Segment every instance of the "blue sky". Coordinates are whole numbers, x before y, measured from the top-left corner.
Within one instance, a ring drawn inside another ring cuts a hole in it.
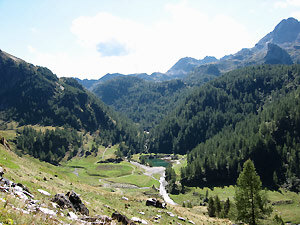
[[[180,58],[188,56],[200,59],[208,55],[219,58],[225,55],[234,53],[244,47],[253,47],[256,42],[273,29],[281,20],[292,16],[300,20],[300,0],[228,0],[224,1],[214,0],[103,0],[0,0],[0,25],[1,29],[0,42],[0,49],[36,65],[46,66],[59,76],[74,76],[82,78],[99,78],[107,73],[116,73],[165,72]]]

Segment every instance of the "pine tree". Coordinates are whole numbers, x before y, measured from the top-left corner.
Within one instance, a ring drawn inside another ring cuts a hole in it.
[[[272,211],[271,207],[267,207],[267,199],[265,195],[262,191],[262,184],[259,175],[257,175],[253,162],[251,160],[247,160],[244,164],[243,169],[239,176],[237,180],[237,185],[235,194],[235,198],[237,210],[237,219],[249,224],[250,225],[254,225],[258,224],[258,220],[265,215],[269,215]]]
[[[218,195],[215,196],[215,200],[214,203],[215,201],[216,214],[219,218],[222,209],[220,200],[218,196]]]
[[[230,208],[230,201],[228,197],[224,204],[224,217],[226,218],[228,215]]]
[[[207,208],[208,212],[208,215],[211,217],[215,217],[216,215],[216,209],[214,199],[211,197],[210,196],[208,203],[208,210]]]

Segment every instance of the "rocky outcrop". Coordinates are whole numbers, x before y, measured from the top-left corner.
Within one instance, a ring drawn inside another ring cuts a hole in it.
[[[79,196],[80,195],[78,195],[73,191],[69,192],[66,195],[69,199],[76,211],[79,212],[84,215],[89,215],[89,210],[87,208],[82,202]]]
[[[264,59],[266,64],[285,64],[289,65],[294,63],[293,62],[290,56],[285,50],[274,44],[269,43],[268,46],[268,50],[266,55]]]
[[[82,202],[78,194],[77,194],[73,191],[69,192],[66,195],[62,194],[56,194],[51,200],[51,201],[56,203],[62,208],[70,208],[77,212],[78,212],[84,215],[89,215],[89,211],[85,205]]]
[[[71,208],[75,210],[72,204],[68,198],[63,194],[57,194],[50,200],[53,202],[57,203],[60,208],[65,209]]]

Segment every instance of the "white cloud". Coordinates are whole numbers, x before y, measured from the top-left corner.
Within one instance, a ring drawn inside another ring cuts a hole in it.
[[[300,11],[296,11],[291,13],[291,17],[293,17],[298,20],[300,20]]]
[[[278,1],[274,3],[274,7],[277,8],[281,8],[294,7],[292,6],[296,7],[300,7],[300,0],[284,0],[282,1]]]
[[[221,57],[226,54],[234,53],[244,47],[250,47],[254,45],[245,27],[227,15],[209,15],[188,6],[185,1],[178,4],[170,4],[166,5],[165,10],[169,18],[158,21],[151,25],[145,25],[129,19],[119,17],[106,12],[101,12],[94,16],[84,17],[80,17],[74,20],[71,27],[71,31],[75,36],[82,52],[77,55],[72,55],[62,52],[52,55],[39,53],[36,51],[29,50],[41,65],[46,65],[60,76],[79,76],[80,74],[85,76],[92,75],[97,78],[101,75],[110,72],[130,73],[143,72],[151,73],[156,71],[165,72],[181,57],[190,56],[198,59],[210,55]],[[103,55],[96,50],[100,43],[112,43],[116,43],[126,50],[126,54],[109,54]]]

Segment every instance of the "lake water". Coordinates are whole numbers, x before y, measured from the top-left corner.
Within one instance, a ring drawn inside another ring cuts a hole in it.
[[[168,167],[169,163],[169,162],[166,161],[158,158],[153,158],[155,159],[148,159],[147,161],[151,163],[153,167],[160,167],[160,166],[164,167]]]

